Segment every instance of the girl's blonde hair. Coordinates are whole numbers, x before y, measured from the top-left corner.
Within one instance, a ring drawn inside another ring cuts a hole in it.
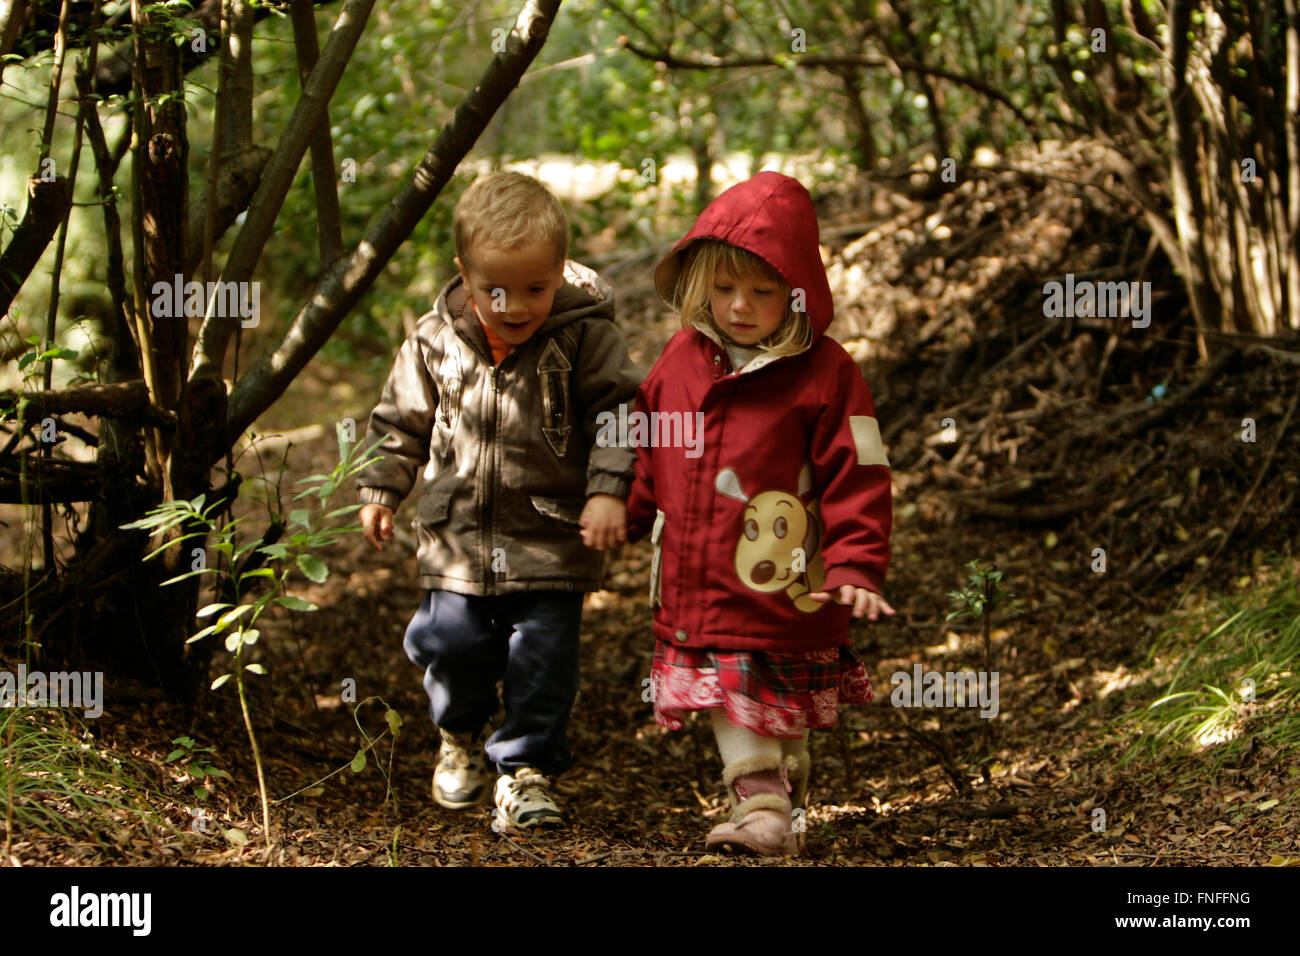
[[[680,310],[682,328],[699,330],[720,346],[724,346],[724,338],[712,315],[711,297],[715,276],[721,268],[737,278],[757,276],[779,285],[786,297],[785,314],[777,330],[756,345],[766,353],[776,356],[796,354],[808,348],[812,340],[811,322],[806,311],[794,311],[789,283],[763,258],[742,248],[715,239],[700,239],[691,244],[684,254],[684,262],[676,284],[673,305]]]

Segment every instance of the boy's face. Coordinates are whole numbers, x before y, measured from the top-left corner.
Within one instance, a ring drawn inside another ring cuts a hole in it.
[[[509,248],[483,241],[475,241],[471,248],[468,267],[458,257],[454,260],[479,316],[495,333],[512,346],[521,345],[531,337],[549,316],[555,295],[563,284],[563,263],[554,244],[535,239]]]
[[[719,267],[715,273],[711,297],[711,310],[717,326],[725,335],[742,346],[752,346],[766,338],[779,328],[785,316],[789,290],[781,279],[754,274],[736,276],[724,267]]]

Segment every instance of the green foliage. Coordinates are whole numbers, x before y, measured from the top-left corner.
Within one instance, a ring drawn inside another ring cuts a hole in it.
[[[996,569],[996,564],[984,569],[976,558],[966,565],[969,571],[969,585],[957,591],[949,592],[949,598],[960,607],[948,613],[945,620],[967,617],[983,619],[990,615],[1001,605],[1014,597],[1000,586],[1004,573]],[[1018,602],[1011,600],[1010,609],[1014,612],[1022,608]]]
[[[215,548],[226,558],[226,566],[196,568],[163,582],[166,586],[197,575],[212,573],[224,580],[230,594],[243,595],[255,578],[266,578],[274,584],[247,603],[214,602],[198,610],[197,618],[217,618],[190,637],[187,644],[225,633],[224,646],[233,657],[232,670],[217,677],[210,686],[215,692],[233,677],[258,776],[266,844],[271,846],[269,804],[261,758],[250,715],[244,680],[245,672],[264,676],[267,670],[260,662],[244,663],[244,653],[260,639],[260,630],[252,626],[273,603],[292,611],[308,612],[318,610],[317,605],[286,593],[287,580],[295,567],[314,583],[323,583],[329,576],[328,566],[314,552],[360,530],[358,524],[340,525],[337,520],[361,508],[358,504],[327,511],[329,501],[344,483],[372,461],[380,440],[364,451],[344,441],[340,430],[340,461],[330,473],[314,475],[296,482],[307,487],[292,500],[314,495],[320,500],[316,515],[306,509],[295,509],[286,520],[281,514],[278,519],[288,527],[302,527],[286,541],[259,546],[257,540],[240,542],[237,529],[243,518],[221,522],[218,512],[223,509],[220,502],[207,503],[203,493],[192,500],[166,501],[121,529],[151,529],[156,534],[184,525],[187,532],[169,540],[145,557],[147,561],[166,549],[189,539],[216,536]],[[241,559],[254,550],[266,557],[267,565],[247,570]]]
[[[374,696],[363,699],[352,708],[353,718],[362,740],[362,745],[350,761],[325,776],[274,802],[280,804],[300,795],[319,796],[324,790],[324,783],[348,769],[354,774],[363,772],[368,763],[367,755],[388,735],[390,742],[387,765],[376,762],[376,766],[384,777],[387,787],[385,800],[393,796],[391,772],[396,740],[400,734],[403,723],[400,713],[389,706],[382,697]],[[361,708],[372,702],[380,704],[384,709],[385,728],[373,739],[366,731],[360,720]]]
[[[1135,737],[1120,762],[1121,766],[1140,758],[1152,759],[1182,752],[1195,752],[1214,767],[1241,755],[1246,748],[1264,745],[1288,752],[1300,747],[1300,592],[1300,578],[1291,570],[1269,586],[1221,598],[1180,617],[1161,634],[1151,651],[1148,663],[1161,670],[1165,661],[1178,663],[1163,672],[1169,678],[1158,698],[1122,718],[1121,727]]]
[[[4,760],[0,761],[0,824],[7,816],[13,820],[13,832],[5,834],[8,841],[27,830],[93,840],[104,846],[103,834],[117,832],[124,824],[141,820],[162,824],[162,818],[152,802],[158,796],[148,784],[144,773],[125,759],[103,749],[75,716],[59,708],[0,707],[0,739],[3,743]]]
[[[224,579],[234,593],[243,594],[255,578],[270,579],[274,585],[250,601],[236,605],[226,602],[211,603],[197,611],[197,618],[217,617],[190,637],[188,643],[225,633],[224,646],[234,655],[237,670],[245,648],[255,646],[261,633],[253,625],[272,604],[294,611],[307,612],[318,610],[318,606],[284,591],[289,576],[295,567],[314,583],[323,583],[329,576],[329,568],[316,552],[361,529],[359,524],[340,525],[337,519],[361,509],[355,504],[327,511],[328,502],[341,486],[373,460],[376,443],[362,453],[358,447],[343,443],[340,463],[328,474],[312,475],[296,483],[308,486],[292,500],[315,495],[321,504],[316,514],[306,509],[294,509],[284,521],[287,527],[301,527],[287,541],[258,546],[259,538],[240,542],[238,527],[245,519],[219,520],[220,502],[207,503],[204,493],[194,499],[164,502],[140,519],[121,526],[123,530],[136,529],[153,530],[155,534],[183,525],[191,530],[164,543],[145,557],[147,561],[166,549],[190,539],[216,537],[213,548],[224,556],[228,565],[196,568],[163,582],[166,586],[198,575],[215,574]],[[241,560],[253,549],[267,557],[267,565],[244,572]],[[211,684],[214,691],[236,674],[232,672],[220,676]],[[260,674],[266,673],[260,664],[244,664],[242,669]]]
[[[229,774],[215,766],[205,754],[216,754],[215,747],[197,747],[194,738],[183,736],[170,741],[178,747],[165,758],[164,763],[179,762],[194,785],[193,790],[195,797],[200,800],[206,800],[211,794],[211,778],[229,778]]]

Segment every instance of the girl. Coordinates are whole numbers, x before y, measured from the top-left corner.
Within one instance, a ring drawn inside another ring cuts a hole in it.
[[[869,390],[851,356],[825,333],[834,309],[818,246],[818,229],[810,195],[795,179],[765,171],[719,195],[654,272],[659,296],[681,314],[681,326],[638,391],[638,410],[648,415],[649,440],[639,441],[636,477],[628,502],[628,536],[635,541],[650,531],[655,548],[650,595],[657,641],[651,676],[657,723],[678,730],[684,710],[708,710],[723,762],[732,818],[711,831],[705,847],[779,856],[799,853],[803,826],[793,823],[792,808],[802,806],[809,776],[808,730],[834,725],[839,702],[864,703],[872,697],[867,671],[849,643],[849,617],[895,613],[880,595],[889,557],[891,518],[890,475]]]

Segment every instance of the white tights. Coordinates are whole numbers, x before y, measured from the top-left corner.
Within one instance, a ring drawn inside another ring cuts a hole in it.
[[[724,767],[750,758],[769,756],[778,762],[784,755],[795,755],[807,750],[807,731],[799,738],[790,739],[764,736],[748,728],[736,725],[728,719],[723,708],[715,707],[709,709],[715,736]]]

